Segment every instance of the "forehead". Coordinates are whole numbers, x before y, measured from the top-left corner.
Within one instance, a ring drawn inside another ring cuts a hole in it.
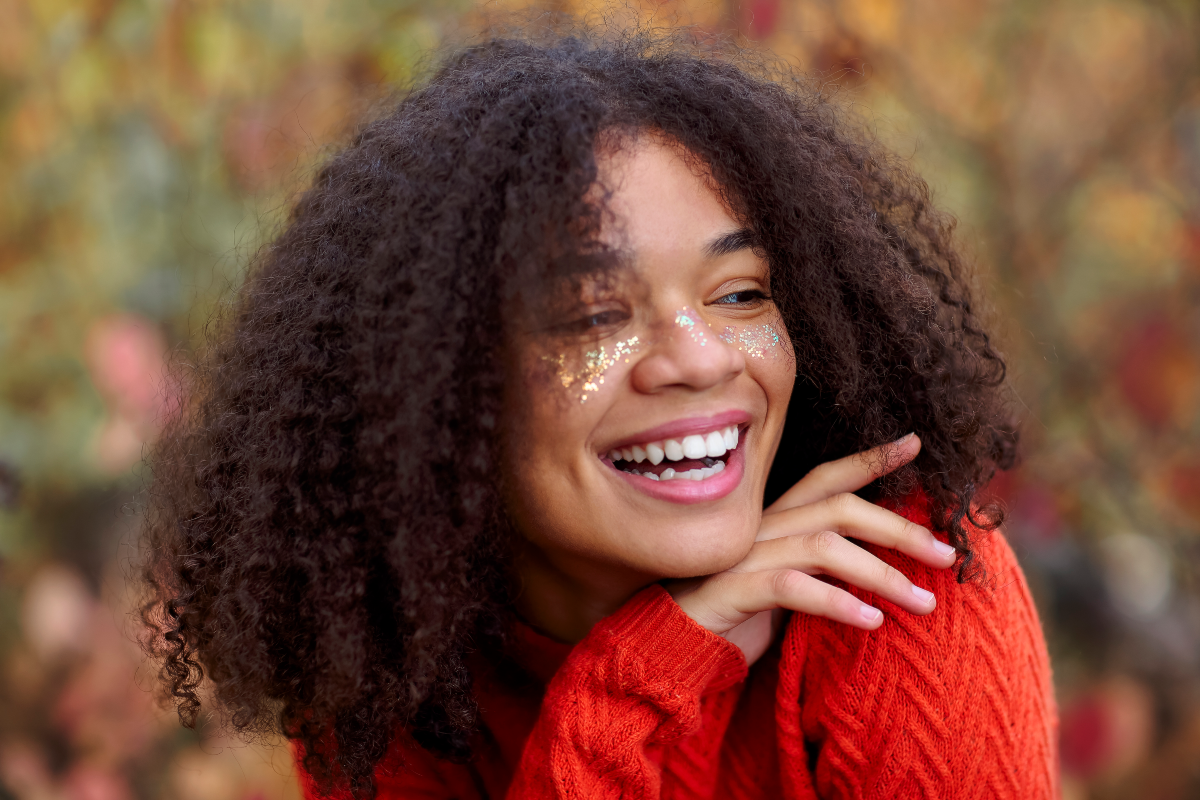
[[[741,228],[721,197],[703,164],[680,147],[657,137],[645,135],[602,153],[598,158],[599,187],[606,195],[607,211],[601,231],[601,238],[605,244],[629,255],[635,269],[639,262],[684,257],[695,258],[715,237]]]

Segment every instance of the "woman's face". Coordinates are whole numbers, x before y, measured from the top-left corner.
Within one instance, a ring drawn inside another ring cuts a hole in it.
[[[767,476],[781,433],[796,370],[790,342],[770,294],[768,264],[752,251],[750,238],[706,181],[668,143],[646,136],[600,159],[600,184],[611,192],[601,239],[624,256],[629,271],[612,286],[584,286],[581,308],[562,319],[539,320],[515,336],[515,375],[506,401],[513,434],[505,451],[509,509],[525,538],[562,571],[599,581],[614,571],[645,581],[710,574],[733,566],[747,554],[758,531]]]

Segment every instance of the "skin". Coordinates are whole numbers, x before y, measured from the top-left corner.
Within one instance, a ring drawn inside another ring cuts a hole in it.
[[[816,469],[765,512],[761,506],[766,480],[780,437],[796,374],[788,337],[757,358],[715,336],[727,327],[772,324],[782,334],[784,328],[769,294],[769,265],[747,245],[716,253],[712,245],[742,229],[706,178],[675,145],[644,134],[600,156],[600,190],[609,191],[602,240],[623,254],[627,270],[615,287],[584,286],[581,307],[549,326],[530,324],[515,332],[506,412],[512,423],[505,468],[508,507],[523,537],[518,544],[519,613],[531,623],[562,641],[575,642],[645,586],[662,581],[686,613],[706,628],[737,643],[751,663],[767,648],[782,609],[822,615],[868,630],[882,624],[882,613],[814,577],[826,573],[886,597],[914,614],[930,613],[936,602],[893,569],[843,538],[848,536],[901,550],[933,567],[950,567],[955,555],[925,529],[849,494],[916,455],[921,443],[914,437]],[[726,479],[722,496],[684,502],[642,491],[637,479],[622,474],[603,456],[655,427],[731,414],[742,420],[739,447],[743,470],[735,485]],[[582,364],[585,352],[636,337],[639,345],[605,371],[603,383],[582,402],[578,385],[565,389],[548,364]],[[698,317],[696,328],[683,330],[675,321],[684,307]]]

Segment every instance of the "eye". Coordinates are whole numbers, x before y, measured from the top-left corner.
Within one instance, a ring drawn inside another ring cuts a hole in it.
[[[606,310],[584,317],[581,321],[581,327],[588,329],[607,327],[618,324],[626,319],[627,315],[623,311],[615,310]]]
[[[553,327],[560,335],[592,337],[598,336],[602,337],[607,335],[623,325],[630,317],[629,311],[624,308],[608,308],[583,314]]]
[[[713,305],[754,307],[771,298],[762,291],[755,289],[748,289],[730,293],[721,297],[714,301]]]

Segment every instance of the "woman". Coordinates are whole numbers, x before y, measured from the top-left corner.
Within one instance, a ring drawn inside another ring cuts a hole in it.
[[[578,37],[548,42],[497,40],[462,52],[325,166],[277,241],[265,250],[195,383],[192,409],[159,444],[147,527],[150,642],[185,724],[195,721],[202,678],[239,730],[279,730],[294,740],[308,797],[1049,797],[1055,792],[1054,713],[1045,648],[1022,575],[975,492],[1014,459],[1015,437],[999,398],[1004,368],[972,312],[966,273],[922,182],[844,129],[824,97],[669,41]]]

